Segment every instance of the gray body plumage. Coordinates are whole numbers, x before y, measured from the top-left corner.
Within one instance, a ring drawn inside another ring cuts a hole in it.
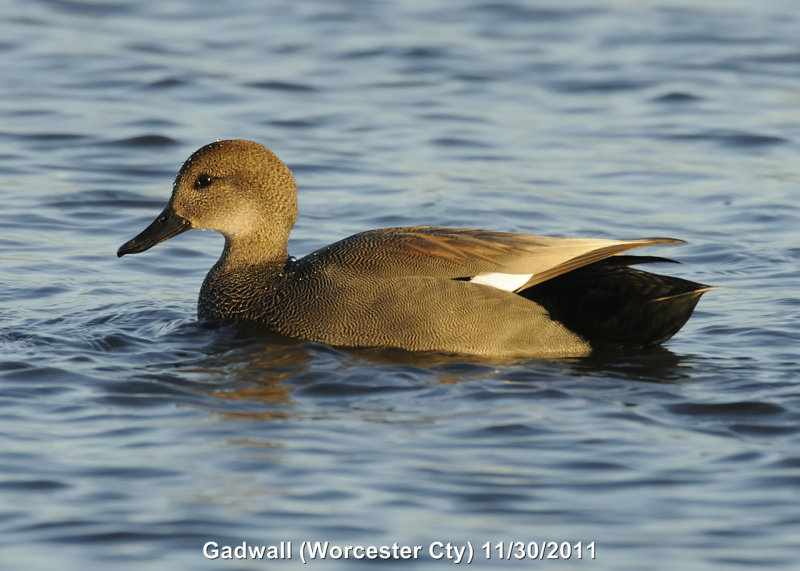
[[[338,346],[363,347],[377,346],[401,348],[414,351],[437,351],[498,356],[532,354],[553,356],[584,355],[591,351],[588,343],[552,319],[542,307],[516,294],[463,280],[425,275],[410,265],[402,274],[390,263],[385,268],[366,258],[342,256],[353,237],[298,260],[251,266],[245,270],[228,271],[223,264],[215,266],[204,280],[198,303],[198,315],[202,318],[247,320],[262,323],[271,330],[288,336],[314,340]],[[365,233],[354,239],[370,244],[370,233]]]

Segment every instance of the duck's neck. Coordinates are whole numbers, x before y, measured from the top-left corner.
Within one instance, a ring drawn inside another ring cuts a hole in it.
[[[263,319],[264,305],[270,302],[269,290],[275,288],[288,261],[287,240],[277,242],[258,236],[240,236],[230,237],[226,236],[224,249],[218,261],[210,271],[203,282],[198,302],[198,314],[199,318],[232,319]]]
[[[244,236],[225,236],[225,243],[223,251],[216,266],[232,271],[253,267],[278,264],[283,265],[288,258],[287,244],[289,236],[277,241],[273,235],[252,234]]]

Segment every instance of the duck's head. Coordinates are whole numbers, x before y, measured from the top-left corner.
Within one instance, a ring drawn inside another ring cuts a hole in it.
[[[141,233],[121,246],[117,252],[118,256],[145,251],[161,242],[190,229],[206,229],[221,232],[229,242],[241,238],[260,237],[284,247],[297,215],[296,186],[290,171],[274,153],[256,142],[245,140],[223,140],[204,146],[192,154],[182,166],[175,180],[171,198],[162,213]]]

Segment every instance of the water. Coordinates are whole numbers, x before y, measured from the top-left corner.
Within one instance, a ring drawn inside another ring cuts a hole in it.
[[[429,557],[430,545],[472,542],[479,568],[680,569],[797,569],[800,525],[799,205],[800,13],[793,2],[522,2],[343,2],[11,0],[0,6],[0,312],[0,555],[8,569],[82,569],[104,563],[118,569],[298,569],[300,542],[317,539],[338,545],[420,545],[420,557],[396,564],[409,569],[447,568],[449,561]],[[610,237],[672,236],[690,243],[651,251],[684,262],[663,271],[725,288],[705,294],[689,324],[663,349],[571,361],[497,362],[338,349],[197,323],[193,314],[200,282],[222,247],[219,235],[193,231],[141,255],[117,260],[115,250],[160,212],[180,162],[203,143],[232,136],[264,142],[291,166],[300,185],[300,218],[289,245],[296,256],[363,229],[401,224],[435,224],[559,235]],[[498,561],[494,542],[595,542],[596,557],[557,562]],[[208,561],[201,550],[209,540],[221,545],[294,543],[291,561]],[[329,559],[316,567],[350,569],[357,562]]]

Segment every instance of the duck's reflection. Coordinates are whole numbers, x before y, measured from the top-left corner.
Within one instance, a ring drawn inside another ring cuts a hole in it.
[[[183,373],[198,375],[215,381],[202,383],[197,391],[213,398],[221,407],[210,407],[224,417],[241,419],[284,420],[304,407],[297,401],[307,398],[352,398],[357,395],[390,391],[402,391],[466,381],[513,379],[514,383],[548,384],[554,386],[566,380],[591,377],[612,377],[629,381],[656,383],[674,383],[688,377],[691,369],[686,359],[661,346],[643,350],[598,351],[589,357],[554,360],[502,360],[437,353],[420,353],[389,349],[338,349],[323,344],[296,340],[250,328],[224,325],[217,330],[217,340],[208,345],[204,363],[182,366]]]

